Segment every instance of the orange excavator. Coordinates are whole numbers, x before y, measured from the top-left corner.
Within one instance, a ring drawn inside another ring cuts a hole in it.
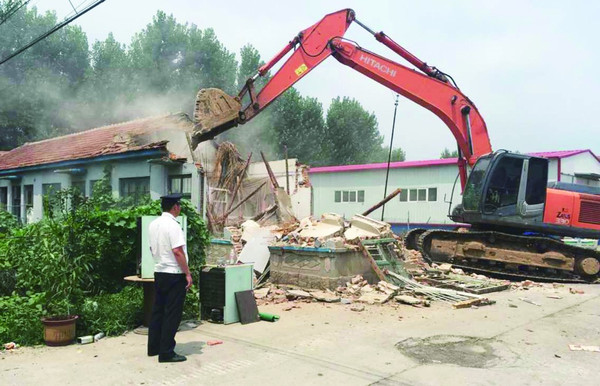
[[[417,58],[382,32],[375,32],[356,19],[354,10],[344,9],[327,15],[320,21],[299,33],[270,61],[258,69],[257,73],[247,81],[237,96],[231,96],[218,89],[203,89],[198,93],[194,115],[196,126],[193,138],[194,146],[227,130],[247,122],[263,110],[280,95],[331,55],[337,60],[429,110],[439,117],[451,131],[459,146],[458,169],[463,192],[462,203],[453,209],[450,218],[459,223],[471,225],[468,230],[453,231],[414,229],[404,237],[408,249],[418,249],[429,261],[446,262],[475,271],[518,277],[560,281],[595,281],[600,274],[600,251],[564,244],[560,237],[600,238],[600,189],[564,183],[548,184],[548,160],[501,150],[493,152],[485,123],[475,105],[458,87],[449,75]],[[356,43],[342,38],[353,22],[364,28],[380,42],[414,66],[416,70],[400,64],[362,48]],[[270,70],[290,53],[277,72],[258,90],[254,86],[257,79],[268,76]]]

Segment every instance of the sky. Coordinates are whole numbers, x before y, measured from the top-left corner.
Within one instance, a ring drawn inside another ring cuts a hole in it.
[[[600,2],[539,0],[535,1],[502,0],[436,0],[420,1],[388,0],[370,1],[306,0],[302,2],[264,0],[259,2],[231,0],[225,2],[201,0],[108,0],[76,21],[87,34],[90,45],[96,40],[104,40],[111,31],[119,42],[129,43],[133,35],[145,27],[159,9],[171,14],[180,22],[214,29],[218,38],[230,52],[238,54],[243,45],[252,44],[267,62],[300,31],[320,20],[324,15],[345,8],[355,9],[357,19],[375,31],[382,31],[417,57],[451,75],[463,92],[475,103],[486,122],[493,148],[524,152],[582,149],[589,149],[600,156],[600,122],[593,117],[598,110],[600,79],[595,64],[600,61],[597,39],[600,34]],[[394,111],[395,92],[343,65],[331,57],[295,85],[302,95],[319,98],[326,110],[335,96],[346,96],[356,99],[368,111],[376,115],[385,145],[389,144]],[[444,148],[455,149],[456,144],[448,128],[431,112],[401,97],[397,113],[393,146],[404,148],[408,160],[437,159]],[[345,36],[367,49],[403,64],[403,60],[354,23]],[[55,9],[59,18],[72,11],[68,0],[33,0],[40,10]],[[75,6],[85,0],[71,0]]]

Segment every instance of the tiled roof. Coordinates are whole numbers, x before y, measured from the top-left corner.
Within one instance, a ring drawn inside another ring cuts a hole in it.
[[[193,130],[192,122],[186,114],[181,113],[165,116],[148,118],[110,125],[63,136],[26,144],[0,155],[0,170],[6,170],[30,166],[95,157],[103,155],[115,154],[164,146],[164,143],[144,143],[140,136],[162,130],[174,129],[183,130]]]

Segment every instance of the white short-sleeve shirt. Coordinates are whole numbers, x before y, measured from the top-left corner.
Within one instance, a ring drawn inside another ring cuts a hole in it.
[[[186,263],[188,260],[186,242],[183,231],[179,223],[171,213],[163,212],[161,216],[150,223],[149,228],[149,234],[150,248],[155,264],[154,272],[169,273],[184,273],[176,260],[172,249],[182,246],[186,257]]]

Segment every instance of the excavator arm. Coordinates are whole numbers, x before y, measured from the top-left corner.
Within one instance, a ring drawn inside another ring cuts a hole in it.
[[[248,80],[236,98],[232,97],[217,89],[206,89],[199,91],[195,113],[196,127],[194,138],[195,144],[211,138],[233,127],[247,122],[264,109],[280,95],[331,55],[339,61],[431,111],[446,124],[456,139],[460,154],[459,165],[461,184],[464,188],[467,175],[466,164],[473,165],[480,156],[491,152],[491,146],[485,123],[472,101],[454,85],[450,83],[447,76],[435,68],[428,65],[397,44],[382,32],[375,33],[355,19],[354,11],[346,9],[325,16],[321,21],[302,31],[276,56],[258,70],[257,74]],[[343,39],[343,35],[353,21],[365,28],[379,41],[418,68],[420,72],[363,49],[355,43]],[[294,51],[280,68],[257,93],[254,87],[256,79],[267,75],[270,69],[292,50]],[[243,107],[242,101],[249,101]]]

